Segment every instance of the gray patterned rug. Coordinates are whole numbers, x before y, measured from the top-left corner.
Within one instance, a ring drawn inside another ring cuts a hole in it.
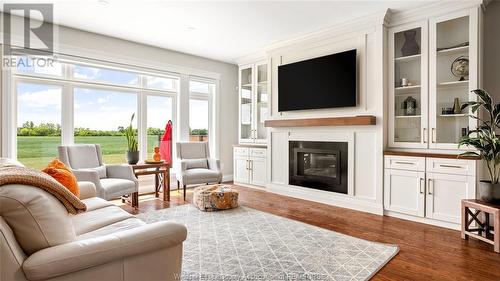
[[[398,253],[398,246],[367,241],[256,210],[246,207],[240,207],[232,210],[217,212],[202,212],[192,205],[188,204],[172,208],[140,214],[138,217],[148,223],[164,220],[170,220],[185,224],[188,230],[188,237],[184,244],[182,280],[365,280],[369,279],[393,257]]]

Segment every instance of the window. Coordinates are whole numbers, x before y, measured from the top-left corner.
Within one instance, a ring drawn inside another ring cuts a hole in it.
[[[109,164],[126,162],[126,139],[123,134],[123,129],[129,125],[131,115],[135,113],[133,124],[136,129],[142,160],[152,157],[154,147],[159,145],[159,141],[169,120],[173,120],[174,150],[177,133],[186,134],[189,128],[179,128],[178,124],[190,125],[190,138],[194,141],[211,141],[213,98],[216,90],[214,81],[200,78],[192,79],[186,75],[163,73],[152,70],[109,63],[100,63],[61,55],[60,59],[50,66],[38,66],[31,64],[20,64],[16,69],[12,69],[12,95],[8,97],[17,107],[12,110],[15,114],[6,118],[9,134],[4,135],[8,149],[8,157],[15,157],[27,166],[40,169],[57,156],[57,146],[62,144],[66,145],[88,143],[101,145],[104,162]],[[189,80],[189,92],[179,96],[181,78]],[[178,97],[189,101],[177,107]],[[177,122],[177,116],[183,120],[189,118],[189,122]],[[28,60],[28,56],[20,55],[23,59]]]
[[[109,83],[123,85],[138,85],[139,81],[139,74],[125,71],[121,71],[110,69],[94,67],[82,65],[74,65],[73,76],[76,79],[80,79],[84,80],[104,82]]]
[[[99,90],[91,88],[74,88],[74,143],[100,144],[102,152],[103,161],[108,164],[121,163],[126,163],[125,151],[127,151],[127,144],[126,139],[123,135],[124,128],[129,125],[131,116],[136,113],[137,105],[137,94],[133,93],[103,90]],[[134,128],[137,128],[137,118],[135,118],[133,124]]]
[[[152,158],[155,146],[160,146],[160,141],[165,131],[165,127],[168,121],[173,119],[173,98],[168,96],[148,95],[147,98],[147,158]]]
[[[195,80],[191,80],[190,83],[189,117],[189,141],[194,142],[210,142],[210,136],[212,117],[212,112],[211,107],[213,95],[215,91],[215,84],[212,82],[199,81]]]
[[[22,56],[17,57],[18,62],[16,70],[21,73],[45,75],[48,76],[57,76],[59,77],[63,75],[63,68],[62,64],[54,61],[42,60],[37,60],[36,57]]]
[[[29,167],[40,169],[57,156],[57,148],[61,143],[61,102],[62,88],[56,85],[35,83],[26,83],[22,82],[17,84],[17,159]]]

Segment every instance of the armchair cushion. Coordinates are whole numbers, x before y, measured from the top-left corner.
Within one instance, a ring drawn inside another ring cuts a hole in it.
[[[217,171],[212,170],[208,169],[189,169],[184,172],[184,175],[186,178],[185,184],[195,184],[211,182],[218,182],[221,180],[220,173]]]
[[[138,191],[137,185],[134,181],[126,179],[116,178],[107,178],[99,180],[104,191],[104,199],[108,200],[110,199],[117,198],[125,194],[131,194]]]
[[[96,196],[96,187],[94,183],[87,181],[80,181],[78,183],[80,191],[80,195],[79,197],[81,200],[91,198]],[[88,210],[88,206],[86,203],[87,207],[87,212]]]
[[[186,164],[186,169],[193,169],[197,168],[208,169],[208,165],[207,160],[206,158],[203,158],[199,159],[185,159],[181,161],[184,161]]]
[[[76,169],[82,169],[98,167],[102,165],[99,160],[98,155],[101,153],[97,149],[96,145],[75,145],[73,146],[67,146],[67,152],[71,168]]]

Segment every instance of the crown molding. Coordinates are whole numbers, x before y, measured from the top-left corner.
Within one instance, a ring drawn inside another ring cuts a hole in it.
[[[412,9],[400,11],[391,11],[391,16],[387,26],[394,26],[411,22],[427,19],[431,17],[437,16],[442,14],[475,7],[482,7],[484,10],[486,6],[491,0],[443,0],[438,2]]]

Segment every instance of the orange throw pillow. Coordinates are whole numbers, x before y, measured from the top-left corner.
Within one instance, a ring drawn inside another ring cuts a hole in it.
[[[80,192],[76,177],[68,167],[58,159],[55,159],[51,162],[50,162],[46,168],[41,171],[45,173],[52,177],[68,189],[72,193],[79,198]]]

